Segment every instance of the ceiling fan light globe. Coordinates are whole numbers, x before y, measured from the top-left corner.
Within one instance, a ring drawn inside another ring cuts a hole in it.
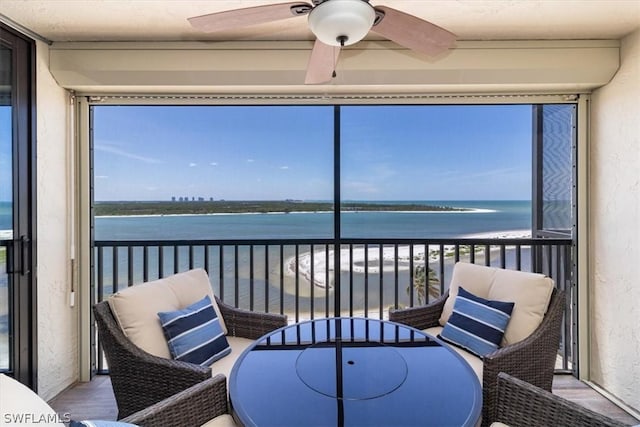
[[[354,44],[361,40],[366,36],[373,25],[375,18],[375,10],[368,2],[361,0],[327,0],[314,8],[310,13],[308,17],[309,26],[311,30],[320,41],[328,45],[337,46]]]

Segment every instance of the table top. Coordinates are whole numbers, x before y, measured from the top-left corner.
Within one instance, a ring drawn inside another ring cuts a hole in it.
[[[440,340],[415,329],[392,322],[361,318],[330,318],[319,319],[287,326],[259,339],[238,358],[229,378],[230,399],[235,419],[245,426],[413,426],[421,425],[448,426],[474,426],[480,418],[482,403],[481,386],[473,370],[459,355]]]

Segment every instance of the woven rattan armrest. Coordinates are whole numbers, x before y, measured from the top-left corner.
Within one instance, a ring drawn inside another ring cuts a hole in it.
[[[608,426],[615,427],[626,425],[604,416],[519,379],[504,373],[498,374],[497,385],[497,416],[495,420],[514,427],[573,427],[577,426],[584,427]]]
[[[498,373],[503,372],[516,377],[547,391],[551,390],[555,367],[555,363],[559,347],[562,319],[565,301],[565,292],[554,288],[547,311],[541,323],[533,333],[522,341],[501,348],[487,355],[483,359],[483,420],[494,420],[496,407]]]
[[[256,339],[276,329],[287,326],[287,316],[278,314],[254,312],[233,307],[225,303],[216,296],[217,303],[226,326],[228,330],[228,334],[232,336],[242,337],[252,339]]]
[[[446,300],[448,296],[448,292],[447,292],[428,305],[403,309],[390,309],[389,314],[389,320],[395,322],[407,325],[419,329],[425,329],[439,325],[438,321],[440,317]]]
[[[539,327],[528,337],[522,341],[499,349],[483,358],[483,426],[489,425],[495,418],[497,391],[497,376],[499,372],[505,372],[515,376],[546,390],[550,390],[552,385],[556,357],[559,346],[561,325],[565,302],[565,295],[563,291],[554,288],[547,311]],[[437,326],[448,292],[430,305],[400,310],[391,310],[389,314],[389,320],[421,329]]]
[[[137,411],[141,410],[207,379],[211,378],[211,368],[184,362],[155,356],[146,352],[134,344],[125,336],[113,315],[108,303],[104,301],[95,305],[94,310],[95,319],[98,326],[98,333],[109,367],[111,381],[119,412],[119,418],[125,417]]]
[[[124,419],[122,421],[145,427],[155,427],[200,426],[218,416],[228,413],[226,379],[225,375],[219,374],[163,400]]]

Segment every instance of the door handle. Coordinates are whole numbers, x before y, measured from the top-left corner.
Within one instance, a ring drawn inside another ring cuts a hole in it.
[[[12,244],[7,247],[7,274],[18,274],[25,275],[30,273],[30,271],[27,267],[27,259],[29,255],[30,239],[26,236],[22,235],[19,239],[13,239]],[[17,264],[15,260],[16,253],[19,258]],[[18,264],[18,268],[14,267]]]
[[[20,274],[25,275],[30,273],[30,269],[28,268],[29,264],[27,262],[27,258],[30,253],[30,245],[31,241],[28,237],[24,235],[20,237],[20,250],[21,254],[20,263]]]

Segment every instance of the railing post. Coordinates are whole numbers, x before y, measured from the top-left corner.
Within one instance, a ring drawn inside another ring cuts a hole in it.
[[[566,312],[561,353],[565,361],[563,367],[567,370],[577,350],[574,336],[575,324],[577,320],[572,255],[572,240],[555,238],[521,239],[371,239],[302,239],[195,241],[94,241],[96,263],[93,278],[99,301],[118,291],[122,272],[122,284],[135,285],[137,280],[149,280],[149,248],[158,248],[158,273],[161,278],[165,269],[178,271],[198,265],[200,253],[192,248],[204,247],[205,268],[211,272],[218,271],[219,288],[218,296],[225,300],[225,280],[233,274],[234,300],[235,306],[268,311],[276,308],[270,305],[270,285],[279,289],[279,312],[289,315],[292,320],[297,321],[314,318],[321,300],[316,298],[315,277],[323,274],[327,289],[323,296],[326,317],[340,315],[343,309],[351,316],[361,314],[385,318],[386,303],[396,307],[427,303],[432,290],[429,274],[431,267],[431,248],[437,248],[433,253],[434,274],[438,276],[440,294],[446,292],[455,261],[477,262],[485,265],[494,252],[499,253],[500,267],[519,270],[543,272],[553,278],[557,285],[567,291]],[[271,271],[269,264],[272,258],[269,249],[274,246],[278,248],[279,265]],[[264,292],[256,289],[255,277],[260,268],[264,268]],[[344,247],[348,269],[341,284],[341,251]],[[423,281],[425,300],[416,301],[416,291],[422,296],[423,290],[415,287],[417,280]],[[318,247],[324,248],[324,266],[316,262],[322,257],[314,251]],[[418,276],[415,269],[418,264],[425,269],[424,278]],[[209,252],[211,246],[216,246],[219,252],[217,257],[210,257]],[[303,266],[300,262],[301,257],[309,257],[310,264]],[[183,253],[190,258],[180,260],[180,248],[186,248]],[[385,255],[392,264],[390,269],[385,270]],[[344,302],[340,296],[340,286],[345,286]],[[375,262],[379,269],[377,274],[370,274]],[[331,286],[330,265],[333,264],[333,290]],[[240,250],[240,246],[249,248],[247,256]],[[287,257],[291,258],[291,267],[286,266]],[[474,257],[474,248],[483,249]],[[483,263],[479,257],[482,251],[485,258]],[[113,289],[108,288],[110,275]],[[263,248],[265,253],[261,256],[258,251]],[[344,305],[331,307],[331,303]]]

